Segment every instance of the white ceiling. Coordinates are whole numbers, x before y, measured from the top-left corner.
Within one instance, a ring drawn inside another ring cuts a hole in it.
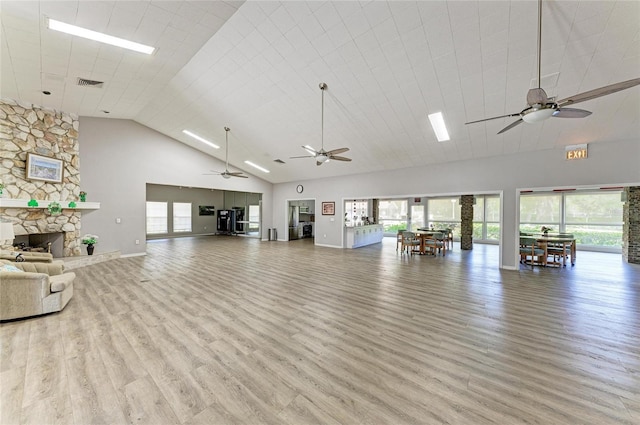
[[[526,104],[526,94],[536,76],[537,1],[293,1],[283,2],[251,1],[1,1],[1,96],[88,116],[131,119],[224,160],[224,126],[231,126],[229,165],[275,183],[368,172],[562,147],[566,145],[640,139],[640,86],[577,105],[594,113],[583,119],[551,119],[539,124],[522,124],[500,136],[495,134],[515,119],[509,118],[469,125],[464,122],[521,111]],[[550,96],[562,98],[613,83],[640,77],[640,1],[543,1],[542,86]],[[158,47],[156,54],[149,56],[47,30],[47,17]],[[312,159],[288,159],[305,153],[301,145],[321,146],[321,82],[326,82],[324,141],[325,150],[348,146],[351,163],[332,161],[318,168]],[[438,143],[426,115],[442,110],[452,140]],[[223,149],[213,150],[181,133],[186,128],[219,144]],[[77,77],[105,82],[103,88],[76,86]],[[244,164],[246,159],[272,170],[266,175]]]

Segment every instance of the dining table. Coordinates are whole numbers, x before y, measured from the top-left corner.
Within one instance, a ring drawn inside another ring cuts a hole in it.
[[[566,268],[567,252],[569,253],[571,266],[575,266],[576,254],[576,241],[575,237],[556,235],[546,235],[543,234],[534,236],[538,242],[547,246],[547,250],[550,245],[555,245],[562,246],[562,262],[547,262],[547,265],[561,265]]]

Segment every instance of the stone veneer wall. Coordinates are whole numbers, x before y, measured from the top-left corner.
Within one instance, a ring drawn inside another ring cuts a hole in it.
[[[462,195],[460,200],[461,204],[461,249],[466,250],[473,250],[473,219],[474,195]]]
[[[16,199],[32,199],[58,201],[64,207],[72,200],[78,200],[80,189],[79,152],[78,139],[79,121],[76,115],[44,108],[30,104],[24,104],[7,99],[0,99],[0,180],[5,186],[3,196]],[[81,226],[81,211],[64,208],[59,216],[51,216],[46,208],[31,209],[13,208],[0,208],[1,218],[13,221],[16,235],[64,232],[64,257],[81,254],[79,239]],[[63,183],[54,183],[26,179],[26,159],[29,152],[62,160],[64,164]],[[0,241],[1,247],[6,248],[11,246],[5,241]]]
[[[626,194],[626,201],[623,207],[623,244],[622,249],[623,257],[628,263],[640,264],[640,187],[629,187],[624,189],[624,194]]]

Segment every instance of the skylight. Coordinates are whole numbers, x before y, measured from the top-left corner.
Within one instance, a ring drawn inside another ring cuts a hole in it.
[[[48,28],[54,30],[100,42],[147,54],[151,54],[155,51],[155,47],[148,46],[138,43],[105,34],[55,20],[51,19],[48,19]]]
[[[439,112],[428,115],[431,125],[436,135],[438,141],[441,142],[450,140],[450,138],[441,112]]]
[[[247,161],[243,161],[247,164],[265,173],[269,173],[270,171],[256,164],[251,162],[252,161],[245,160]]]
[[[184,131],[183,129],[183,133],[195,139],[212,147],[219,150],[219,146],[200,136],[190,131],[185,129]]]

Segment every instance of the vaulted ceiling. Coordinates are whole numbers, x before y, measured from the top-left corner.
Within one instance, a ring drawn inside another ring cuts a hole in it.
[[[229,126],[229,165],[274,183],[385,170],[554,148],[583,143],[602,143],[640,138],[640,86],[576,105],[594,114],[580,119],[551,119],[535,124],[522,124],[499,136],[495,133],[516,119],[506,118],[465,126],[467,121],[522,111],[528,89],[536,86],[537,1],[284,1],[1,1],[1,96],[87,116],[132,119],[224,161],[225,126]],[[640,1],[543,1],[541,82],[548,95],[561,98],[640,76]],[[151,56],[48,30],[47,17],[157,47]],[[349,147],[350,162],[331,161],[318,167],[313,159],[289,159],[306,153],[300,145],[321,146],[321,82],[326,83],[324,122],[324,149]],[[452,140],[438,143],[426,115],[442,110]],[[185,128],[222,146],[217,151],[181,133]],[[105,82],[101,87],[78,86],[78,78]],[[267,175],[244,164],[247,159],[272,171]]]

